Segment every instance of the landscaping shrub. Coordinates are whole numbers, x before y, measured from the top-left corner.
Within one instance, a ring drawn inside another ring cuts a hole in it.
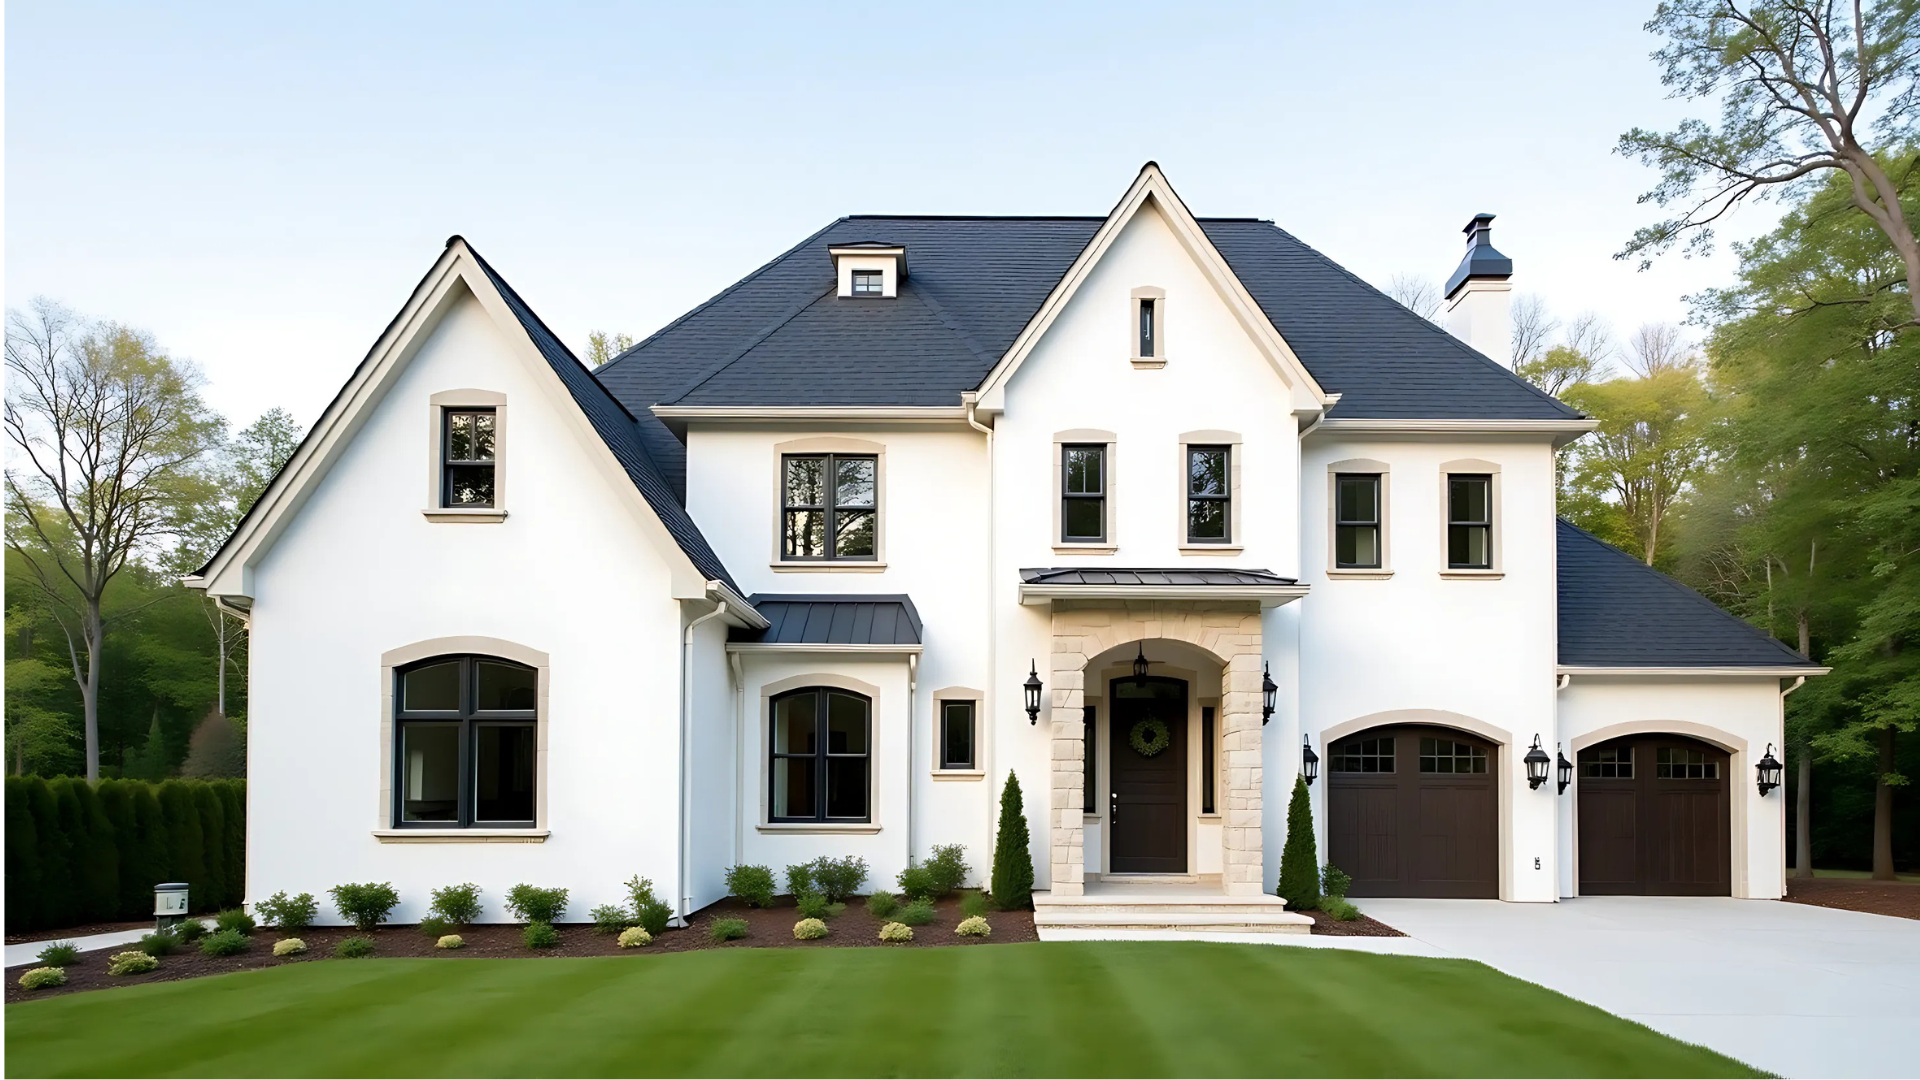
[[[190,918],[172,926],[168,932],[184,944],[191,944],[197,942],[208,933],[206,926],[199,919]]]
[[[819,918],[804,918],[796,923],[793,929],[794,938],[800,940],[816,940],[828,936],[829,931],[826,923]]]
[[[917,899],[898,909],[893,915],[894,921],[911,926],[923,925],[933,920],[935,912],[932,902],[926,899]]]
[[[172,954],[182,945],[180,939],[173,934],[160,932],[144,934],[137,945],[138,950],[155,957]]]
[[[983,892],[975,890],[965,893],[962,898],[960,906],[963,915],[970,918],[984,916],[989,908],[988,898]]]
[[[651,943],[654,936],[642,927],[631,927],[621,933],[617,939],[617,946],[623,949],[643,947]]]
[[[249,937],[242,931],[234,929],[220,931],[207,935],[200,943],[200,950],[205,955],[213,957],[222,957],[235,955],[248,951],[251,943]]]
[[[45,925],[40,918],[42,898],[40,838],[27,799],[27,777],[9,776],[5,778],[5,894],[8,901],[5,906],[5,930],[11,934]]]
[[[771,906],[775,892],[775,884],[772,872],[769,867],[754,865],[739,865],[731,867],[726,871],[725,882],[730,894],[740,899],[751,907],[766,908]]]
[[[523,883],[514,886],[507,894],[506,907],[518,920],[529,923],[541,922],[550,924],[559,920],[564,913],[568,902],[569,890],[560,888],[542,888]]]
[[[665,931],[673,915],[672,905],[656,896],[651,879],[636,876],[629,879],[627,886],[634,921],[651,936],[657,936]],[[769,904],[771,900],[770,871],[769,873]]]
[[[1017,775],[1010,771],[1008,781],[1002,792],[999,821],[994,852],[990,891],[996,905],[1003,910],[1015,910],[1030,907],[1034,876],[1030,847],[1030,839]]]
[[[1318,864],[1307,785],[1303,777],[1297,775],[1288,811],[1286,836],[1283,849],[1276,894],[1286,900],[1288,909],[1298,911],[1316,907],[1321,896]]]
[[[1344,898],[1351,884],[1351,877],[1329,862],[1322,867],[1322,896],[1336,898]]]
[[[375,948],[374,942],[368,938],[355,936],[344,939],[335,947],[335,956],[341,958],[361,958],[373,955]]]
[[[50,781],[61,826],[67,837],[72,861],[72,877],[78,921],[90,922],[111,919],[117,914],[119,901],[119,860],[110,822],[101,810],[92,785],[82,778],[62,778]]]
[[[867,910],[877,918],[885,919],[893,913],[899,906],[898,900],[892,892],[881,890],[875,892],[868,896],[866,903]]]
[[[934,894],[936,886],[933,870],[923,865],[911,865],[898,874],[897,881],[902,893],[909,899],[922,899],[931,898]]]
[[[63,968],[77,961],[80,956],[80,950],[75,943],[67,941],[56,941],[43,948],[37,956],[38,961],[44,965]]]
[[[815,860],[813,866],[813,881],[816,891],[831,902],[840,902],[857,893],[866,881],[869,870],[865,859],[855,856],[848,856],[837,859],[823,856]]]
[[[308,947],[303,940],[296,938],[286,938],[275,942],[272,952],[275,957],[281,957],[301,954],[308,951]]]
[[[226,907],[229,888],[228,851],[225,841],[225,808],[209,784],[203,782],[192,785],[191,791],[201,831],[202,864],[204,868],[204,877],[195,890],[203,905],[214,907]],[[239,873],[245,874],[243,865]]]
[[[67,980],[64,970],[57,967],[41,967],[28,970],[18,979],[18,985],[29,991],[64,985]]]
[[[255,903],[255,911],[268,926],[283,931],[299,931],[311,926],[318,914],[318,905],[312,894],[303,892],[292,897],[281,891],[266,899]]]
[[[116,953],[109,958],[108,972],[109,976],[124,976],[148,973],[157,969],[160,965],[156,958],[142,951],[135,950]]]
[[[339,913],[361,931],[371,931],[387,919],[392,910],[399,904],[399,895],[390,883],[349,883],[333,887],[329,892]]]
[[[20,909],[32,912],[31,921],[23,929],[74,925],[80,921],[73,881],[72,851],[66,831],[62,828],[55,798],[47,782],[38,775],[19,779],[25,811],[23,819],[32,834],[37,853],[38,889],[30,894],[19,894],[9,880],[7,910],[11,928],[16,903],[25,900]],[[8,870],[13,870],[13,847],[10,843]],[[9,812],[9,825],[15,819]]]
[[[909,942],[913,940],[913,932],[910,927],[899,922],[889,922],[880,929],[878,937],[881,941],[891,943]]]
[[[452,950],[464,948],[464,940],[459,934],[448,934],[439,937],[434,945],[438,949]]]
[[[736,918],[716,919],[709,928],[709,938],[716,943],[740,939],[748,935],[748,925],[745,920]]]
[[[805,894],[797,898],[796,907],[805,919],[823,919],[827,917],[832,906],[826,897],[816,892]]]
[[[242,909],[238,908],[230,908],[218,912],[215,917],[216,930],[236,930],[244,934],[251,934],[256,927],[255,918]]]
[[[989,923],[983,916],[975,915],[962,920],[956,929],[956,933],[963,936],[978,937],[984,938],[990,936],[991,930]]]
[[[629,911],[624,907],[617,905],[601,905],[591,909],[590,915],[593,921],[593,933],[615,936],[634,924]]]
[[[447,935],[455,930],[455,925],[437,916],[430,915],[422,918],[417,927],[419,931],[427,936],[437,938]]]
[[[814,881],[815,862],[810,861],[803,863],[786,866],[787,893],[796,898],[817,891]]]
[[[1335,896],[1325,896],[1320,903],[1320,910],[1340,921],[1353,921],[1361,917],[1361,912],[1357,907],[1343,897]]]
[[[436,889],[430,892],[429,914],[454,927],[465,927],[477,922],[483,908],[480,901],[481,887],[469,882]]]
[[[960,888],[971,869],[965,860],[965,846],[960,844],[934,845],[925,866],[931,878],[934,899],[944,898]]]
[[[535,920],[528,923],[523,932],[523,940],[526,946],[531,949],[551,948],[559,943],[559,935],[551,923],[543,920]]]

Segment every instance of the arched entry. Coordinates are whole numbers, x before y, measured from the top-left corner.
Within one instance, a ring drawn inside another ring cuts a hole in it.
[[[1458,729],[1426,725],[1375,727],[1334,741],[1327,754],[1329,860],[1352,877],[1351,897],[1498,898],[1499,890],[1498,745]]]
[[[1577,754],[1579,771],[1578,844],[1581,895],[1731,895],[1731,827],[1729,807],[1730,754],[1710,743],[1668,732],[1624,736],[1581,749]]]

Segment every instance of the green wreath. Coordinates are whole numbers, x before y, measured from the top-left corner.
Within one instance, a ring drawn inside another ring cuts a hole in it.
[[[1136,753],[1143,757],[1150,758],[1165,750],[1171,743],[1170,731],[1165,723],[1156,718],[1150,717],[1139,721],[1131,728],[1128,738],[1129,744]]]

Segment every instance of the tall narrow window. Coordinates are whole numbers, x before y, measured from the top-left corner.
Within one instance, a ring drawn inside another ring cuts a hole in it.
[[[852,270],[852,293],[857,296],[878,296],[883,294],[883,272],[879,270]]]
[[[1230,541],[1230,449],[1226,446],[1189,446],[1187,453],[1187,539],[1194,543],[1226,543]]]
[[[1100,542],[1106,540],[1106,446],[1098,444],[1063,445],[1062,454],[1062,503],[1061,514],[1063,542]]]
[[[447,409],[443,411],[444,435],[442,442],[442,505],[448,507],[490,507],[494,505],[495,487],[495,442],[496,416],[494,410]]]
[[[772,701],[770,753],[770,818],[775,822],[820,821],[865,821],[869,819],[871,701],[862,696],[833,688],[813,687],[781,695]]]
[[[1492,524],[1491,475],[1449,475],[1448,483],[1448,566],[1457,569],[1490,569],[1492,565]]]
[[[1335,568],[1379,568],[1381,564],[1381,522],[1380,503],[1381,477],[1377,474],[1337,474],[1335,480],[1336,501],[1335,522]]]
[[[940,707],[941,724],[940,735],[940,768],[944,770],[970,770],[975,768],[975,703],[971,701],[944,701]]]
[[[782,557],[793,560],[874,560],[877,550],[877,458],[873,456],[819,455],[788,455],[783,458],[783,508]]]
[[[1200,810],[1204,814],[1215,814],[1215,761],[1214,734],[1216,710],[1211,706],[1202,706],[1201,711],[1201,723],[1202,745],[1200,749],[1202,767],[1201,786],[1202,805]]]
[[[1083,814],[1097,813],[1096,791],[1097,785],[1096,722],[1096,706],[1086,705],[1083,709]]]
[[[1144,359],[1156,358],[1156,300],[1152,298],[1140,298],[1138,302],[1139,312],[1138,357]]]
[[[396,672],[395,703],[396,825],[403,826],[470,827],[532,827],[535,823],[537,670],[491,657],[440,657]]]

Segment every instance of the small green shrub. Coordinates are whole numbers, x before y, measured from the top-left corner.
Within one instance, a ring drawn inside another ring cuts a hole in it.
[[[634,921],[651,936],[657,936],[665,931],[673,915],[673,908],[671,904],[655,895],[652,880],[636,876],[629,879],[627,886]],[[771,899],[770,872],[769,871],[768,900],[770,905]]]
[[[855,856],[848,856],[837,859],[823,856],[813,862],[813,875],[815,890],[832,902],[840,902],[857,893],[865,883],[869,872],[865,859]]]
[[[374,942],[368,938],[355,936],[344,939],[335,947],[335,957],[350,959],[367,957],[374,954],[375,948]]]
[[[827,917],[831,905],[829,900],[818,892],[801,895],[797,898],[796,907],[804,919],[822,919]]]
[[[787,886],[787,893],[795,898],[818,891],[814,881],[815,863],[811,861],[787,866],[785,871]]]
[[[333,887],[329,892],[338,911],[360,931],[372,931],[382,922],[386,921],[391,912],[399,903],[399,895],[390,883],[349,883]]]
[[[243,934],[251,934],[256,927],[256,922],[253,916],[238,907],[219,911],[215,917],[216,929],[220,931],[235,930]]]
[[[1004,910],[1022,910],[1030,907],[1034,876],[1028,825],[1024,812],[1021,790],[1016,773],[1010,772],[1002,791],[999,820],[992,860],[990,891],[996,906]]]
[[[40,967],[28,970],[18,979],[18,985],[24,989],[30,991],[64,985],[67,979],[64,969],[57,967]]]
[[[876,918],[886,919],[898,908],[899,904],[898,900],[894,894],[885,890],[875,892],[868,896],[866,903],[867,910]]]
[[[529,949],[541,949],[554,947],[559,941],[559,935],[551,923],[540,920],[529,922],[523,931],[523,941]]]
[[[933,874],[925,865],[913,865],[900,872],[897,882],[903,895],[910,899],[932,898],[936,887]]]
[[[418,926],[419,931],[426,936],[438,938],[453,932],[456,928],[454,924],[443,918],[433,915],[428,915],[422,919]]]
[[[309,893],[301,893],[290,898],[286,892],[280,891],[267,899],[255,903],[255,911],[266,925],[282,931],[299,931],[311,925],[317,917],[318,909],[317,900]]]
[[[1321,899],[1319,909],[1339,921],[1352,921],[1361,917],[1361,912],[1357,907],[1343,897],[1335,896],[1326,896]]]
[[[882,942],[893,943],[909,942],[913,940],[913,932],[910,927],[900,922],[889,922],[880,929],[878,937]]]
[[[542,922],[550,924],[559,920],[564,913],[568,902],[569,890],[559,888],[543,888],[522,883],[514,886],[507,895],[506,907],[518,920],[529,923]]]
[[[991,928],[986,918],[978,915],[974,915],[962,920],[955,930],[957,934],[964,936],[985,938],[991,935]]]
[[[826,923],[817,918],[805,918],[796,923],[793,929],[793,937],[798,940],[816,940],[828,936],[829,932]]]
[[[739,898],[751,907],[766,908],[772,905],[775,892],[775,882],[770,868],[756,865],[736,865],[726,870],[725,881],[729,894]]]
[[[645,929],[641,927],[631,927],[620,934],[617,940],[617,946],[623,949],[643,947],[651,943],[653,936]]]
[[[173,926],[169,932],[184,944],[191,944],[198,941],[208,933],[207,928],[200,920],[190,918]]]
[[[464,947],[464,940],[459,934],[446,934],[437,939],[435,945],[436,949],[455,950]]]
[[[251,943],[249,937],[241,931],[235,930],[222,930],[208,935],[200,941],[200,949],[203,954],[212,957],[223,957],[236,955],[248,951]]]
[[[923,925],[932,921],[935,913],[932,901],[925,899],[917,899],[899,908],[893,915],[894,921],[911,926]]]
[[[1315,907],[1321,891],[1310,801],[1304,776],[1296,776],[1287,812],[1287,828],[1283,846],[1276,894],[1284,899],[1289,910],[1303,910]]]
[[[137,946],[138,950],[155,957],[168,955],[176,951],[181,945],[180,939],[170,933],[156,932],[143,935]]]
[[[160,965],[157,959],[142,951],[132,950],[114,954],[109,958],[108,975],[113,976],[127,976],[147,973],[156,970]]]
[[[43,965],[63,968],[78,961],[81,951],[75,943],[68,941],[56,941],[49,944],[39,952],[37,959]]]
[[[302,954],[308,951],[308,947],[302,939],[296,938],[286,938],[275,942],[272,952],[275,957],[281,957]]]
[[[1322,892],[1324,896],[1339,898],[1344,898],[1351,884],[1351,877],[1329,862],[1322,867]]]
[[[960,844],[934,845],[931,855],[924,865],[931,877],[934,890],[932,896],[936,899],[950,895],[962,886],[971,869],[965,859],[965,846]]]
[[[482,909],[480,898],[482,888],[469,882],[445,887],[430,891],[429,914],[442,920],[450,926],[463,927],[471,925],[479,919]]]
[[[963,895],[960,906],[963,915],[969,918],[980,917],[984,916],[989,909],[989,901],[986,895],[980,889],[967,892]]]
[[[716,919],[709,928],[709,938],[716,943],[745,938],[749,932],[746,920],[735,918]]]
[[[630,912],[621,905],[599,905],[589,911],[593,922],[593,933],[605,935],[617,935],[635,923]]]

